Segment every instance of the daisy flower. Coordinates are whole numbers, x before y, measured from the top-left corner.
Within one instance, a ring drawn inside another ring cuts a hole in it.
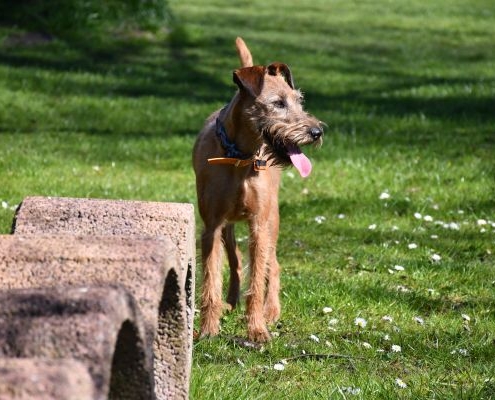
[[[274,363],[273,369],[279,371],[283,371],[285,368],[284,364],[280,363],[276,363],[275,365]]]
[[[469,315],[465,314],[461,314],[462,319],[467,322],[469,322],[471,319]]]
[[[400,387],[401,388],[407,388],[407,384],[401,379],[400,378],[396,378],[395,381],[396,385]]]
[[[322,216],[316,216],[314,219],[316,223],[321,224],[326,220],[326,217]]]
[[[355,319],[354,322],[355,325],[361,328],[365,328],[367,324],[367,321],[363,318],[358,317],[358,318]]]
[[[320,342],[320,339],[316,336],[317,335],[311,334],[309,338],[314,341],[318,343]]]
[[[434,253],[431,257],[431,260],[435,262],[439,262],[442,258],[440,255],[435,253],[435,255]]]

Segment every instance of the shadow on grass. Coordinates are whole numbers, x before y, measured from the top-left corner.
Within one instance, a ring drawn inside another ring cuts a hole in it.
[[[0,63],[11,68],[8,72],[15,90],[21,82],[34,92],[58,96],[83,95],[98,98],[128,98],[153,97],[194,105],[199,105],[228,101],[235,89],[234,84],[227,84],[231,71],[237,62],[232,39],[213,33],[209,36],[192,38],[186,27],[174,26],[163,39],[134,36],[101,38],[93,41],[51,41],[40,45],[9,46],[7,41],[0,46]],[[389,136],[382,133],[389,128],[387,118],[399,120],[420,116],[451,124],[460,123],[469,134],[471,142],[492,148],[495,144],[491,127],[495,121],[495,98],[487,95],[463,95],[455,91],[446,95],[429,97],[413,92],[415,88],[438,87],[448,90],[452,87],[474,87],[482,82],[476,76],[446,77],[420,77],[403,72],[396,57],[399,51],[394,43],[351,45],[342,38],[342,43],[333,41],[333,50],[312,67],[321,74],[332,74],[332,70],[351,76],[365,72],[383,82],[376,87],[351,88],[342,94],[332,93],[332,87],[316,88],[307,93],[308,103],[307,108],[316,115],[337,115],[336,120],[327,121],[331,127],[336,123],[340,131],[355,130],[365,146],[370,143],[386,146],[390,143],[401,143],[411,146],[425,146],[435,139],[441,148],[449,139],[454,147],[460,131],[443,127],[439,133],[435,127],[426,128],[396,125]],[[296,43],[284,43],[284,53],[301,54],[301,62],[310,57],[312,49]],[[121,134],[118,129],[113,130],[81,123],[80,131],[103,136]],[[164,134],[152,127],[153,132],[125,132],[125,136]],[[257,43],[257,48],[274,47],[273,42],[268,38]],[[461,54],[453,61],[468,64],[476,61]],[[196,134],[196,129],[173,130],[176,135]],[[91,80],[80,79],[86,73],[99,75],[103,79]],[[206,115],[194,115],[198,129]],[[97,120],[100,111],[92,110],[88,118]],[[461,152],[467,150],[465,138],[458,146]],[[39,78],[36,73],[40,71],[56,72]],[[485,79],[482,85],[493,86],[495,79]],[[53,80],[49,85],[41,84],[40,79]],[[418,49],[419,43],[408,43],[412,47]],[[423,55],[438,61],[434,54]],[[331,64],[333,59],[340,60],[336,65]],[[219,23],[236,23],[228,20]],[[3,126],[7,131],[13,127]],[[57,81],[62,73],[64,78]],[[453,51],[449,56],[456,57]]]
[[[92,96],[118,96],[133,97],[150,96],[186,99],[191,102],[206,102],[218,100],[218,93],[226,90],[225,85],[214,76],[199,70],[200,61],[187,50],[191,45],[186,34],[170,35],[168,41],[156,42],[141,38],[121,38],[91,43],[74,42],[66,43],[59,41],[50,42],[36,46],[0,46],[0,63],[12,67],[21,67],[28,70],[11,72],[24,80],[35,80],[34,73],[38,70],[80,74],[91,73],[106,76],[110,74],[117,79],[117,83],[113,82],[84,83],[80,80],[70,79],[59,86],[58,91],[64,94],[86,94]],[[36,91],[36,84],[31,85]]]

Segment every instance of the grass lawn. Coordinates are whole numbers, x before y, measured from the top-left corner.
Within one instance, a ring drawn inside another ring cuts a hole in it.
[[[391,399],[396,398],[495,399],[495,4],[487,0],[349,2],[321,0],[186,1],[172,0],[170,6],[177,28],[154,35],[117,35],[93,42],[54,40],[37,44],[23,42],[20,28],[0,27],[0,232],[8,234],[16,205],[27,195],[112,198],[195,203],[194,177],[189,156],[195,136],[208,114],[228,101],[235,90],[230,72],[239,65],[233,45],[236,35],[244,36],[257,62],[284,61],[291,66],[296,83],[306,94],[306,108],[328,124],[323,148],[306,151],[313,162],[313,175],[303,181],[293,169],[285,171],[280,194],[281,230],[278,255],[282,270],[282,318],[271,330],[275,338],[259,350],[243,346],[232,338],[245,336],[244,307],[223,317],[221,337],[195,342],[191,399]],[[246,228],[240,226],[237,234],[245,248]]]

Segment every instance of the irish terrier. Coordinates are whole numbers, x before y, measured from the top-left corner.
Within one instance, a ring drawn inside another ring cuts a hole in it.
[[[300,146],[310,144],[321,144],[323,132],[321,121],[303,111],[302,103],[303,96],[295,87],[289,66],[282,63],[273,63],[267,66],[253,66],[251,53],[241,38],[237,38],[236,45],[242,68],[233,71],[233,79],[239,90],[225,107],[213,113],[207,120],[196,141],[193,152],[193,165],[195,170],[199,211],[204,223],[202,243],[203,282],[201,300],[201,336],[213,336],[219,333],[222,310],[222,241],[225,246],[230,268],[230,279],[227,298],[228,307],[234,308],[239,301],[242,271],[241,254],[235,240],[234,223],[241,220],[247,220],[249,228],[250,281],[247,296],[247,323],[249,340],[263,342],[271,338],[266,324],[276,321],[280,315],[279,291],[280,287],[280,269],[276,256],[276,249],[279,227],[278,193],[282,167],[293,165],[303,178],[311,173],[311,161],[300,151]]]

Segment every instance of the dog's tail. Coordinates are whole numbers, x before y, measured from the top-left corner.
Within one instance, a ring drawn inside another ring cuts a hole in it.
[[[239,58],[241,63],[241,67],[252,67],[253,65],[253,61],[251,53],[247,46],[241,37],[237,37],[236,40],[236,46]]]

